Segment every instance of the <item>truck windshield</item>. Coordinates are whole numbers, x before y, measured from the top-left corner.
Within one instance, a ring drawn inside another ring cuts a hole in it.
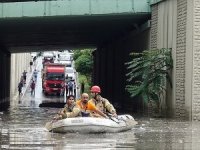
[[[65,80],[65,75],[62,73],[47,73],[46,78],[48,80]]]

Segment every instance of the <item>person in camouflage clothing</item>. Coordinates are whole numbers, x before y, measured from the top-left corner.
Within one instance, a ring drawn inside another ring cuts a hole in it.
[[[67,104],[65,104],[64,108],[60,111],[58,112],[58,116],[56,116],[56,119],[60,119],[71,118],[81,116],[81,113],[79,107],[77,107],[75,101],[75,97],[73,95],[69,95],[67,98]]]
[[[111,116],[117,117],[116,109],[114,107],[109,101],[108,99],[104,98],[100,95],[101,91],[100,87],[95,85],[96,86],[92,86],[91,89],[91,93],[92,99],[90,99],[90,103],[91,102],[101,111],[106,114],[110,113],[111,114],[113,115]],[[99,115],[94,112],[92,112],[92,116],[95,117],[100,117]]]

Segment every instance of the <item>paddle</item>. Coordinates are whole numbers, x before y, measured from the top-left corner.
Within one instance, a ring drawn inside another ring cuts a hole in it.
[[[51,130],[52,126],[52,122],[48,122],[45,124],[45,128],[49,131]]]
[[[45,124],[45,127],[49,132],[52,128],[52,124],[57,121],[58,121],[58,120],[54,118],[52,121],[48,122]]]
[[[107,113],[107,115],[109,118],[111,120],[119,124],[121,122],[115,117],[113,117],[111,113]]]

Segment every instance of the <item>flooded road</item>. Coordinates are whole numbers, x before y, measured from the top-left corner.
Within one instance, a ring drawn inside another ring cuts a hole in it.
[[[135,135],[130,132],[125,133],[109,134],[81,134],[77,133],[71,134],[60,134],[47,132],[44,128],[45,123],[51,119],[55,114],[59,110],[55,108],[35,108],[22,107],[18,108],[13,108],[6,112],[1,112],[0,119],[1,117],[0,124],[0,133],[1,149],[53,149],[57,150],[64,149],[86,149],[101,148],[112,149],[120,146],[119,140],[121,142],[124,148],[124,143],[131,143],[127,146],[131,148],[133,143],[135,139]]]
[[[154,150],[167,149],[200,149],[200,122],[192,122],[164,119],[142,118],[135,118],[138,123],[132,130],[126,132],[116,133],[90,134],[82,134],[76,133],[64,134],[52,133],[45,130],[44,126],[46,122],[51,120],[56,113],[58,112],[59,108],[39,107],[40,104],[44,101],[58,101],[62,102],[66,100],[62,97],[50,96],[47,97],[43,95],[41,87],[41,78],[39,73],[36,85],[36,92],[35,96],[31,96],[29,88],[22,98],[17,97],[16,99],[11,100],[11,106],[8,111],[0,112],[0,150],[6,150],[10,149],[19,150],[23,149],[28,150],[55,150],[78,149],[103,149],[107,150],[124,149],[128,149],[132,150],[137,149],[150,149]]]
[[[188,122],[178,121],[162,119],[157,119],[141,118],[135,119],[138,121],[138,125],[130,131],[118,133],[90,134],[82,134],[76,133],[64,134],[52,133],[45,130],[44,126],[46,122],[50,120],[55,114],[58,110],[58,108],[52,108],[26,107],[20,106],[22,107],[12,107],[9,111],[5,112],[0,112],[0,149],[29,149],[34,150],[41,149],[52,150],[79,149],[146,149],[199,149],[200,139],[200,128],[200,122],[194,122],[192,123]]]

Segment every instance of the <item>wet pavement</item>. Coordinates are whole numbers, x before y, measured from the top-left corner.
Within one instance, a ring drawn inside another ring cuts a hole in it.
[[[23,97],[14,99],[11,102],[11,106],[8,111],[0,112],[0,149],[5,150],[10,149],[19,150],[23,149],[28,150],[55,150],[78,149],[97,149],[95,150],[103,149],[107,150],[124,149],[129,149],[131,150],[136,149],[140,150],[147,149],[157,150],[164,149],[186,149],[184,150],[193,149],[200,149],[200,122],[192,122],[175,120],[165,119],[164,118],[160,119],[136,117],[138,124],[131,130],[126,132],[116,133],[88,134],[71,133],[69,134],[52,133],[45,130],[44,126],[47,121],[50,121],[59,109],[60,108],[43,107],[39,107],[40,104],[45,101],[58,101],[62,102],[66,100],[62,97],[52,96],[44,96],[41,89],[41,78],[39,73],[36,85],[36,94],[32,96],[29,89],[27,89]]]

